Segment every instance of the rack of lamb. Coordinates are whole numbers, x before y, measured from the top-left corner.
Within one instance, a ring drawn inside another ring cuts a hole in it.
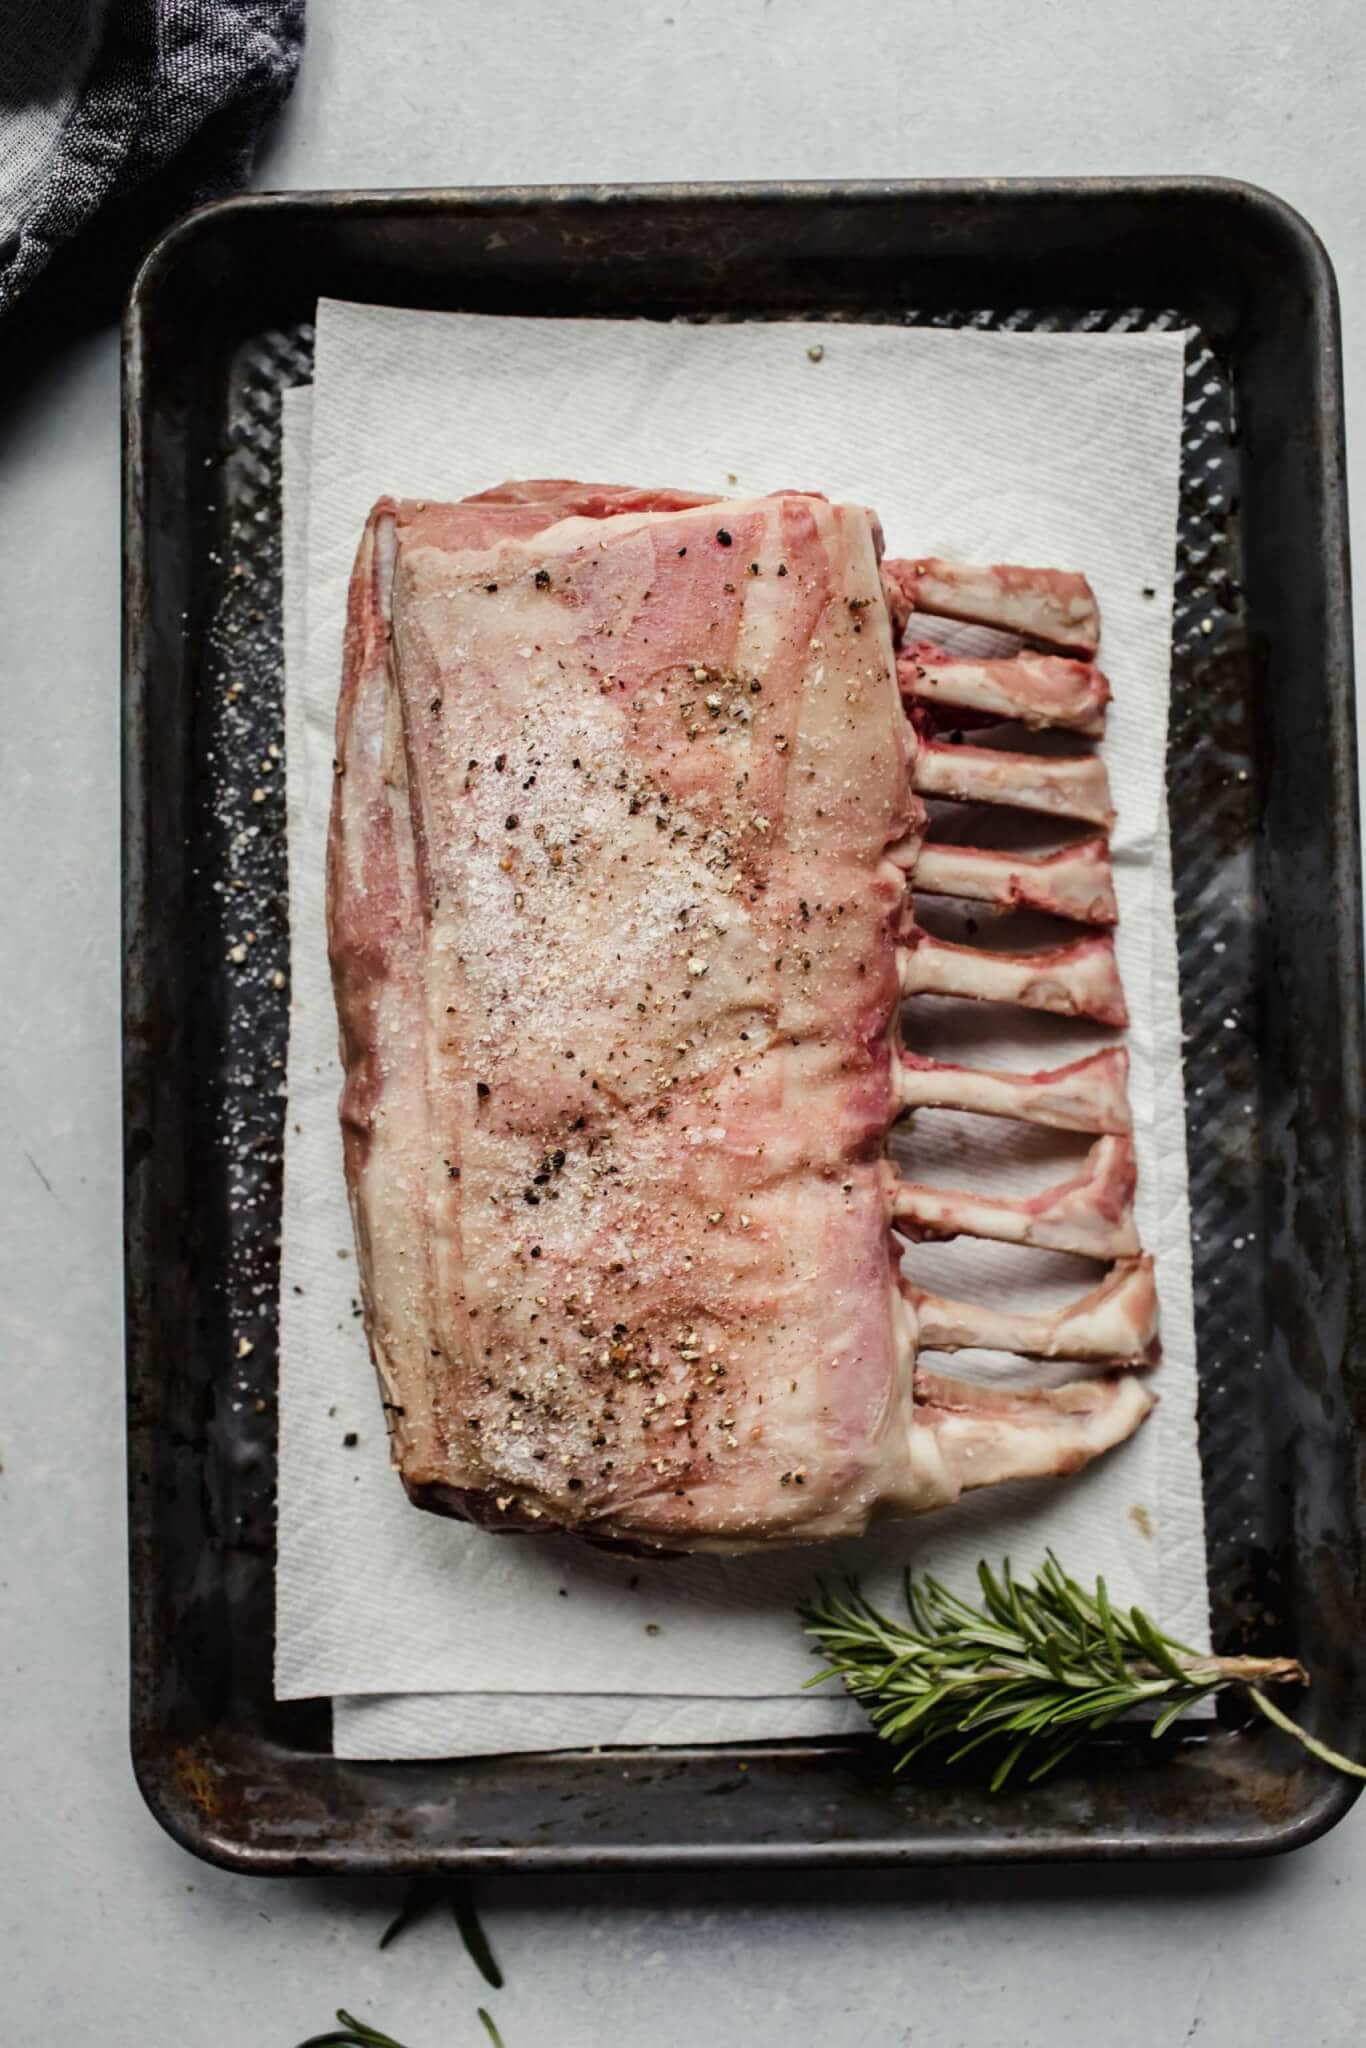
[[[1142,1367],[1157,1358],[1156,1289],[1133,1222],[1134,1164],[1108,838],[1114,815],[1101,757],[991,744],[999,722],[1096,738],[1106,716],[1097,606],[1083,577],[1054,571],[887,559],[871,512],[795,491],[747,499],[530,481],[450,504],[381,501],[371,513],[352,574],[327,875],[329,934],[344,1067],[343,1142],[369,1334],[402,1481],[415,1503],[505,1530],[555,1527],[650,1549],[727,1551],[829,1539],[1009,1478],[1068,1474],[1130,1435],[1153,1405]],[[886,1154],[891,1125],[930,1107],[1050,1126],[1094,1139],[1079,1172],[1028,1200],[926,1186],[902,1177]],[[1098,1050],[1051,1071],[1018,1074],[931,1061],[901,1043],[900,1002],[906,995],[975,998],[1094,1020]],[[902,1275],[904,1242],[962,1234],[1080,1254],[1106,1266],[1098,1286],[1051,1315],[936,1298]],[[915,922],[915,895],[1045,910],[1078,928],[1064,943],[1013,954],[935,937]],[[1058,850],[1027,857],[927,835],[924,799],[1015,807],[1086,828]],[[1067,1385],[1008,1390],[931,1371],[921,1356],[971,1348],[1079,1363]],[[1019,654],[979,659],[909,636],[934,618],[989,624],[1021,637]]]

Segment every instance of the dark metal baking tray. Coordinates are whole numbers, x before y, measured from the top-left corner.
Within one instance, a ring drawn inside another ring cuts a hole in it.
[[[308,377],[317,296],[506,313],[716,318],[809,316],[1033,328],[1190,327],[1169,773],[1181,958],[1204,1463],[1215,1638],[1219,1649],[1297,1652],[1316,1675],[1304,1717],[1329,1742],[1362,1748],[1366,1605],[1363,1577],[1362,945],[1338,323],[1331,267],[1306,224],[1268,195],[1235,184],[1167,180],[270,195],[212,206],[169,232],[134,285],[126,327],[125,958],[126,1253],[132,1604],[132,1743],[138,1779],[157,1818],[200,1855],[253,1872],[454,1866],[573,1870],[743,1863],[764,1866],[1255,1854],[1307,1841],[1342,1816],[1354,1793],[1267,1727],[1225,1723],[1162,1744],[1122,1734],[1088,1748],[1065,1775],[993,1800],[976,1779],[891,1774],[871,1739],[382,1765],[333,1758],[326,1702],[278,1705],[272,1697],[275,1302],[288,960],[282,797],[250,798],[281,722],[279,392]],[[224,958],[248,918],[255,937],[248,971]]]

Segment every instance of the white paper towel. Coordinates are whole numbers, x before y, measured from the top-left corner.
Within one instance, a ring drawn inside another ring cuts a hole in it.
[[[793,483],[876,504],[891,548],[1084,567],[1100,597],[1114,701],[1105,752],[1120,814],[1115,840],[1120,962],[1129,999],[1142,1237],[1158,1253],[1165,1350],[1157,1415],[1131,1445],[1064,1486],[1003,1489],[842,1549],[839,1559],[875,1582],[907,1557],[965,1583],[981,1553],[1032,1565],[1050,1542],[1076,1571],[1103,1570],[1120,1597],[1143,1599],[1186,1639],[1204,1643],[1206,1612],[1194,1383],[1180,1042],[1163,774],[1183,353],[1180,336],[1011,336],[883,328],[506,321],[324,304],[320,311],[310,474],[299,469],[308,399],[290,399],[287,455],[288,741],[293,994],[283,1273],[277,1689],[283,1697],[337,1692],[336,1747],[355,1756],[641,1739],[652,1714],[675,1741],[803,1732],[846,1721],[847,1706],[796,1694],[810,1667],[790,1610],[819,1562],[808,1555],[643,1564],[579,1551],[570,1541],[500,1539],[412,1511],[392,1475],[360,1324],[336,1128],[335,1032],[322,935],[322,858],[346,580],[363,518],[379,493],[453,497],[511,475],[553,474],[755,491]],[[918,1117],[909,1154],[918,1178],[1033,1188],[1056,1176],[1049,1139],[996,1122]],[[911,1264],[928,1282],[1030,1302],[1079,1290],[1071,1264],[965,1243],[917,1250]],[[977,1056],[1001,1065],[1061,1060],[1097,1041],[1051,1021],[975,1007],[965,1021]],[[964,1031],[964,1005],[919,1006],[915,1041],[934,1051]]]
[[[696,1745],[866,1732],[866,1715],[835,1685],[820,1693],[744,1698],[669,1695],[397,1694],[334,1700],[334,1753],[360,1761],[382,1758],[423,1759],[609,1746]]]

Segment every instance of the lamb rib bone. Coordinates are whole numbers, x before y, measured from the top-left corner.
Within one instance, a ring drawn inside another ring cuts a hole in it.
[[[996,803],[1012,808],[1077,819],[1111,830],[1115,817],[1105,767],[1098,755],[1048,757],[921,737],[912,774],[918,795],[954,801]]]
[[[1133,1128],[1127,1093],[1128,1055],[1123,1047],[1111,1047],[1060,1067],[1030,1074],[1000,1070],[986,1070],[935,1061],[902,1049],[895,1080],[902,1109],[948,1108],[1079,1132],[1126,1134]]]
[[[1108,1134],[1095,1142],[1080,1173],[1032,1197],[1014,1199],[984,1196],[969,1191],[940,1189],[902,1180],[894,1192],[893,1215],[897,1227],[914,1240],[942,1240],[962,1235],[1067,1252],[1100,1260],[1135,1257],[1141,1252],[1132,1210],[1136,1173],[1132,1139]]]
[[[1044,856],[1029,856],[931,841],[922,844],[913,871],[914,888],[923,893],[1040,910],[1091,924],[1114,925],[1118,912],[1107,842],[1098,835]]]
[[[927,1424],[955,1493],[1020,1477],[1056,1475],[1079,1469],[1100,1453],[1127,1439],[1151,1411],[1156,1400],[1140,1376],[1126,1374],[1079,1380],[1057,1389],[990,1390],[915,1369],[915,1414],[923,1429]]]
[[[1021,953],[997,952],[942,940],[914,926],[907,943],[897,950],[902,996],[930,994],[1018,1004],[1022,1007],[1093,1020],[1116,1029],[1128,1025],[1128,1016],[1111,937],[1093,936],[1054,948]]]
[[[1102,736],[1110,690],[1106,676],[1091,663],[1025,651],[1009,657],[981,658],[954,656],[930,642],[916,642],[899,650],[897,668],[903,693],[929,708],[947,706],[1018,722],[1032,729],[1062,728],[1092,737]]]
[[[930,1351],[993,1350],[1029,1357],[1125,1366],[1155,1363],[1160,1353],[1157,1298],[1151,1256],[1120,1260],[1094,1289],[1054,1312],[1037,1314],[992,1308],[938,1297],[903,1280],[903,1291],[916,1311],[919,1346]]]
[[[1078,655],[1093,656],[1099,644],[1100,622],[1096,600],[1085,577],[1074,573],[1007,565],[968,565],[940,558],[886,559],[882,564],[883,583],[896,630],[900,633],[912,612],[1002,629]]]

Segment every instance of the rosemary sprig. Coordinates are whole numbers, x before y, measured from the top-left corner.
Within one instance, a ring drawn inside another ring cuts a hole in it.
[[[843,1596],[822,1588],[798,1609],[802,1625],[828,1662],[807,1686],[838,1678],[867,1711],[877,1733],[899,1751],[897,1770],[931,1747],[949,1745],[944,1761],[953,1763],[993,1740],[1007,1743],[989,1783],[997,1791],[1026,1757],[1030,1784],[1054,1770],[1082,1740],[1138,1709],[1157,1709],[1150,1731],[1155,1739],[1194,1705],[1238,1684],[1266,1717],[1335,1769],[1366,1778],[1366,1769],[1308,1735],[1261,1691],[1261,1684],[1308,1684],[1308,1675],[1296,1659],[1200,1656],[1159,1628],[1140,1608],[1112,1608],[1102,1578],[1090,1593],[1049,1554],[1032,1580],[1014,1578],[1008,1560],[998,1576],[983,1562],[978,1567],[982,1606],[963,1601],[930,1575],[904,1575],[905,1622],[881,1613],[852,1580]]]

